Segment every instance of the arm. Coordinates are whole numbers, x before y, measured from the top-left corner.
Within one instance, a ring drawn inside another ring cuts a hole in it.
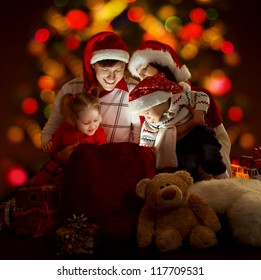
[[[221,112],[218,106],[216,101],[213,97],[211,93],[211,92],[204,88],[200,87],[192,87],[192,90],[203,92],[207,94],[210,100],[210,103],[209,108],[205,116],[205,119],[210,128],[214,128],[218,126],[223,122]]]
[[[58,128],[62,123],[63,121],[63,119],[60,113],[59,107],[59,103],[61,98],[64,94],[63,89],[61,89],[58,93],[55,99],[53,106],[52,112],[49,117],[42,131],[41,139],[42,143],[42,147],[50,140],[52,136]]]
[[[209,205],[202,197],[197,194],[193,193],[191,193],[189,199],[189,205],[193,211],[197,218],[199,222],[203,225],[210,227],[213,231],[217,232],[221,227],[219,220],[216,213],[214,211]]]
[[[155,145],[155,141],[157,136],[158,130],[159,129],[155,129],[155,131],[150,127],[146,121],[144,121],[144,122],[141,129],[140,140],[140,145],[143,146],[149,147],[153,148]]]
[[[186,122],[182,124],[177,126],[177,140],[179,140],[188,134],[195,126],[204,124],[206,122],[205,121],[204,117],[208,109],[209,102],[209,98],[207,94],[199,92],[195,92],[193,91],[188,93],[186,93],[185,96],[184,101],[187,107],[191,112],[194,115],[191,119]]]

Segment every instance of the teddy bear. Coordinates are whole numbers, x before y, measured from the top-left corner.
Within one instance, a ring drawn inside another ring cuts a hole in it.
[[[213,179],[197,182],[191,186],[191,192],[202,196],[219,216],[223,214],[228,225],[231,236],[241,244],[253,246],[261,246],[261,181],[256,179],[238,178],[228,178],[226,179]]]
[[[175,250],[182,246],[183,242],[188,241],[193,248],[206,248],[215,246],[217,243],[216,232],[220,230],[221,226],[218,218],[215,212],[208,205],[200,195],[192,194],[189,189],[193,183],[193,179],[187,171],[180,170],[173,173],[160,173],[156,175],[151,179],[146,178],[139,181],[136,187],[136,192],[139,197],[146,200],[143,205],[138,218],[137,233],[137,241],[140,248],[148,248],[154,241],[160,252],[167,252]]]

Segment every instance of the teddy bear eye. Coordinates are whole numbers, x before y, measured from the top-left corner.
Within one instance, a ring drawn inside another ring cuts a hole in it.
[[[172,184],[167,183],[164,185],[160,186],[160,189],[162,189],[167,186],[170,186]]]

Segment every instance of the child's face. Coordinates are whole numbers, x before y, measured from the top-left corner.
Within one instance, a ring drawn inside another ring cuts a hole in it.
[[[140,80],[142,80],[147,77],[152,76],[153,76],[158,73],[158,69],[150,65],[142,65],[137,67],[137,72],[140,76]]]
[[[87,108],[82,111],[79,112],[77,121],[76,122],[77,129],[81,132],[89,136],[93,135],[95,133],[99,126],[101,119],[99,112],[97,109],[91,109]]]
[[[153,107],[147,110],[140,113],[140,115],[144,117],[146,120],[147,121],[151,123],[156,123],[160,121],[164,113],[167,111],[169,102],[167,101],[163,103]]]
[[[109,67],[105,67],[99,64],[99,62],[98,62],[93,65],[96,75],[96,77],[100,85],[104,90],[108,91],[112,91],[120,80],[123,78],[124,74],[125,67],[125,63],[120,61],[114,65]]]

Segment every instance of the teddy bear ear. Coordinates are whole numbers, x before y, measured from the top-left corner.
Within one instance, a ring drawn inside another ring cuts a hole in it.
[[[136,192],[138,196],[144,199],[145,199],[145,197],[146,189],[149,184],[152,180],[150,179],[146,179],[148,178],[140,180],[136,186]]]
[[[183,170],[179,171],[176,171],[174,174],[179,177],[184,181],[186,182],[188,186],[192,185],[193,183],[193,179],[191,175],[187,171]]]

